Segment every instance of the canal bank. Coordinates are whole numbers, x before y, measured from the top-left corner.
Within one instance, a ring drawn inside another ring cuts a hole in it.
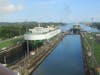
[[[83,53],[84,66],[86,74],[87,75],[97,75],[96,72],[95,68],[91,67],[92,65],[91,66],[92,62],[91,64],[90,60],[92,56],[92,54],[90,46],[87,41],[86,37],[82,31],[80,35],[81,35],[82,47],[84,48],[82,49]],[[93,62],[93,59],[92,60]]]
[[[99,75],[100,74],[99,65],[97,62],[96,57],[95,59],[95,54],[99,54],[98,53],[94,53],[94,47],[92,47],[94,45],[90,45],[93,44],[93,41],[89,41],[92,40],[88,37],[86,36],[90,36],[90,34],[86,32],[81,32],[81,36],[82,40],[81,38],[82,42],[83,50],[83,56],[85,65],[83,66],[85,66],[85,70],[87,74],[88,75]],[[92,43],[90,43],[90,42],[91,42]],[[99,47],[99,44],[98,46]],[[95,47],[96,48],[97,46]],[[96,49],[95,49],[95,50],[96,50]]]
[[[54,49],[52,53],[43,61],[40,65],[32,74],[33,75],[85,75],[84,66],[82,54],[82,49],[80,37],[79,35],[68,35],[66,36],[65,36],[58,46]]]

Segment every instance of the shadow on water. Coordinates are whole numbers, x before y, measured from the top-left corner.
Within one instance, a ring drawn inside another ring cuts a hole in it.
[[[63,38],[63,39],[54,50],[41,64],[32,74],[33,75],[85,75],[83,64],[82,53],[82,49],[80,37],[79,35],[68,35]]]

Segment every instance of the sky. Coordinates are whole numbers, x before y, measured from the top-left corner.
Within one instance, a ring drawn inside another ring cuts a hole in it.
[[[84,22],[82,21],[86,22],[91,21],[91,18],[93,18],[93,21],[100,21],[100,0],[0,0],[0,22],[17,22],[30,21],[47,22]]]

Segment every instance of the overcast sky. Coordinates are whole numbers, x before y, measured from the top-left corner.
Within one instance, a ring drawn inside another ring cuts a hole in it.
[[[91,18],[92,17],[96,18],[93,20],[98,21],[100,21],[100,0],[0,0],[0,22],[11,22],[28,21],[33,21],[46,22],[50,22],[52,21],[57,22],[61,21],[68,22],[74,22],[87,21],[91,21],[90,17]]]

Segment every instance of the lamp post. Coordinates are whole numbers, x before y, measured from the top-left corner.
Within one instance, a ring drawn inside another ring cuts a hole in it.
[[[27,37],[26,42],[27,49],[26,47],[27,50],[27,53],[26,53],[29,57],[29,41]],[[26,31],[27,33],[28,29],[26,26]]]
[[[29,41],[28,38],[26,39],[26,52],[25,52],[25,61],[24,62],[25,62],[24,68],[25,67],[25,71],[27,70],[27,68],[29,65],[30,61],[29,61]],[[26,27],[26,32],[27,32],[27,27]],[[26,62],[25,61],[26,61]],[[26,74],[27,75],[27,74]]]
[[[27,43],[27,54],[29,57],[29,41],[27,40],[26,39]]]
[[[4,54],[4,63],[6,67],[7,65],[6,56]]]
[[[27,49],[27,53],[26,54],[28,57],[27,62],[28,60],[28,64],[29,62],[29,41],[27,37],[26,44],[27,48],[25,49]],[[28,30],[26,26],[26,28],[26,33]]]

